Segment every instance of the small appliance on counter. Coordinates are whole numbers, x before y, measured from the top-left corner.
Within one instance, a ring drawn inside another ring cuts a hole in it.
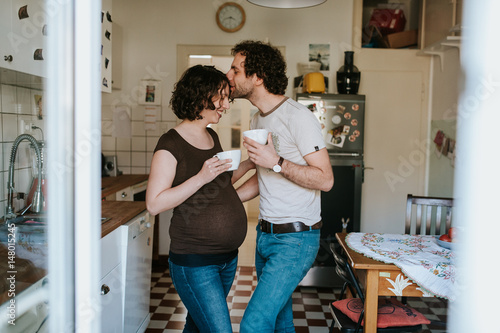
[[[117,157],[113,155],[114,156],[106,156],[102,153],[102,177],[107,177],[112,176],[110,177],[115,177],[122,174],[122,172],[118,170],[117,163]]]

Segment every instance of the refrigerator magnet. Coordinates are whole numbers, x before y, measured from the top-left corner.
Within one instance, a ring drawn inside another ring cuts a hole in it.
[[[356,119],[352,119],[351,122],[352,127],[353,126],[357,126],[358,124],[358,120]]]
[[[359,109],[359,105],[357,104],[353,104],[352,107],[353,112],[354,111],[358,111]]]
[[[348,135],[348,134],[350,130],[350,126],[344,125],[343,128],[341,136],[342,135]]]
[[[344,114],[345,119],[349,120],[350,118],[351,120],[351,113],[347,112]]]
[[[341,120],[342,120],[340,116],[338,115],[334,115],[331,120],[332,120],[333,124],[340,124]]]
[[[342,148],[344,144],[345,140],[345,136],[343,135],[333,138],[333,140],[331,144],[336,147]]]
[[[23,5],[25,6],[20,7],[18,11],[18,16],[20,20],[28,18],[29,16],[27,7],[29,6],[27,5]]]

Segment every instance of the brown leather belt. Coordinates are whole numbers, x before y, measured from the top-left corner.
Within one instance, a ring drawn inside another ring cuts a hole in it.
[[[322,225],[322,221],[320,221],[315,224],[311,226],[307,226],[302,222],[294,222],[282,224],[274,224],[260,218],[259,222],[262,232],[271,233],[290,233],[321,229]]]

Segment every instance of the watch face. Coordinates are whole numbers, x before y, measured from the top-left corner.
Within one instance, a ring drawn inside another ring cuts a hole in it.
[[[281,166],[277,164],[278,165],[274,165],[273,167],[273,171],[278,173],[281,172]]]
[[[225,31],[230,32],[237,31],[242,28],[245,21],[245,15],[242,7],[237,4],[233,3],[226,3],[220,7],[217,13],[217,22],[220,28]]]

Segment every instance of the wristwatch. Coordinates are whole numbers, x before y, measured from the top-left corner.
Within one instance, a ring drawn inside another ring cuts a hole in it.
[[[280,173],[282,169],[281,166],[284,160],[284,158],[280,156],[280,157],[276,165],[273,166],[272,170],[275,172]]]

